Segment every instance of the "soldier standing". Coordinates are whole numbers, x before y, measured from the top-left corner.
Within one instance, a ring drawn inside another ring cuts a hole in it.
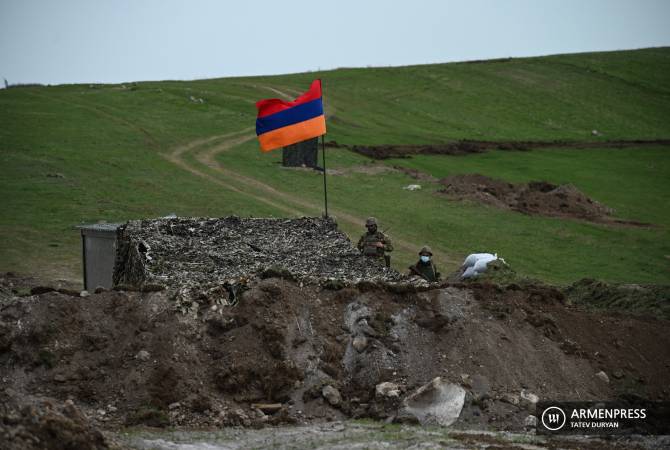
[[[362,235],[358,242],[357,247],[365,256],[376,258],[383,258],[385,262],[386,267],[390,267],[390,255],[384,254],[393,250],[392,241],[384,233],[378,230],[376,217],[369,217],[366,222],[367,233]]]
[[[430,282],[435,282],[439,280],[440,274],[437,270],[437,268],[432,261],[432,250],[428,245],[421,248],[419,255],[419,260],[416,264],[409,267],[410,271],[410,275],[417,275]]]

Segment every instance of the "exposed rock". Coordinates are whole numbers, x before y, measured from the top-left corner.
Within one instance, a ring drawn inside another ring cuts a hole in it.
[[[507,403],[514,405],[519,405],[520,401],[520,399],[518,395],[507,393],[506,393],[501,396],[500,400]]]
[[[251,425],[251,421],[249,417],[243,410],[238,408],[234,410],[230,413],[229,418],[233,424],[238,424],[247,427]]]
[[[367,338],[363,335],[358,335],[353,339],[352,344],[353,346],[359,353],[364,351],[368,344],[368,342]]]
[[[398,384],[391,382],[382,382],[376,386],[375,391],[376,395],[379,397],[397,398],[400,394],[400,387]]]
[[[347,330],[349,330],[353,335],[357,334],[359,327],[363,320],[369,319],[372,315],[372,312],[369,307],[358,302],[353,302],[348,304],[344,313],[344,324]]]
[[[53,380],[56,382],[63,383],[67,381],[66,377],[62,374],[60,373],[58,373],[53,376]]]
[[[86,290],[82,290],[80,293],[80,297],[86,297],[90,296],[90,293]]]
[[[524,423],[524,427],[529,428],[535,428],[537,425],[537,417],[534,415],[529,415],[525,418]]]
[[[269,417],[263,410],[256,408],[254,411],[256,415],[257,420],[258,420],[261,422],[267,422],[269,419]]]
[[[149,360],[151,356],[149,352],[145,350],[141,350],[136,354],[135,358],[145,362]]]
[[[459,417],[464,404],[466,392],[461,386],[444,381],[440,377],[436,377],[429,383],[419,388],[405,399],[403,403],[404,406],[403,411],[414,415],[422,425],[435,425],[448,426],[454,423]]]
[[[373,392],[380,379],[390,379],[393,375],[394,369],[399,363],[395,353],[380,340],[374,340],[374,345],[368,336],[374,336],[378,334],[368,322],[377,314],[369,307],[361,302],[356,301],[347,304],[344,313],[344,328],[349,331],[353,337],[366,337],[368,344],[364,352],[357,350],[353,344],[347,345],[342,362],[348,385],[369,392]],[[363,339],[358,339],[356,345],[362,348]]]
[[[333,406],[338,406],[341,402],[341,396],[338,390],[330,385],[326,385],[322,390],[322,396]]]
[[[610,381],[608,375],[603,371],[601,371],[595,374],[595,376],[601,380],[606,383],[609,383]]]
[[[360,334],[361,333],[367,336],[375,337],[377,336],[377,332],[369,325],[367,318],[363,318],[357,322],[355,327],[356,331]]]
[[[538,396],[526,390],[522,390],[520,393],[520,398],[527,407],[529,407],[534,408],[536,404],[537,404],[539,400]]]

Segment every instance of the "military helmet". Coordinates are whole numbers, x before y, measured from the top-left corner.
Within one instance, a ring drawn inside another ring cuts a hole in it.
[[[419,252],[419,255],[426,254],[430,255],[431,256],[433,255],[432,250],[429,246],[423,246]]]
[[[368,217],[366,221],[366,227],[368,226],[377,225],[377,219],[374,217]]]

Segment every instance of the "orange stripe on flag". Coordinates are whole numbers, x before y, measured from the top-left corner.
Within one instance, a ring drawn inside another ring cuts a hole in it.
[[[312,138],[320,136],[326,133],[325,116],[323,115],[308,120],[284,127],[262,134],[258,136],[259,141],[262,151],[267,152],[278,148],[283,147]]]

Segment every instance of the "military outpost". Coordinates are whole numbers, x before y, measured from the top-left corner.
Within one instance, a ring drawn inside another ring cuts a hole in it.
[[[368,217],[356,246],[339,228],[335,218],[189,218],[169,217],[81,227],[85,292],[37,285],[30,292],[39,302],[32,305],[19,298],[5,301],[0,318],[25,317],[24,329],[5,332],[3,344],[9,358],[2,371],[13,380],[8,392],[24,392],[31,383],[39,383],[48,395],[75,399],[53,411],[63,427],[91,427],[73,411],[75,403],[98,426],[263,426],[365,418],[397,423],[462,428],[481,427],[525,433],[537,426],[536,405],[544,398],[570,399],[578,389],[581,399],[606,398],[630,391],[625,379],[645,380],[633,392],[657,398],[667,396],[667,386],[653,374],[666,369],[654,355],[668,351],[660,336],[666,324],[643,324],[642,319],[607,316],[606,322],[567,306],[580,285],[567,290],[514,278],[514,272],[499,256],[482,252],[469,255],[457,271],[441,276],[429,245],[417,250],[417,262],[401,273],[390,264],[395,245],[376,217]],[[635,334],[602,341],[613,327],[640,326]],[[42,368],[18,378],[21,357]],[[64,344],[79,351],[77,358],[65,360]],[[86,428],[87,439],[101,439],[94,428]],[[4,286],[21,282],[5,275]],[[498,276],[512,284],[495,285]],[[627,346],[638,345],[634,355]]]
[[[0,8],[9,35],[19,12],[51,30],[48,43],[34,44],[55,52],[64,41],[68,15],[85,11],[87,30],[123,19],[117,38],[135,62],[173,60],[181,67],[216,54],[217,67],[237,64],[230,54],[243,53],[254,60],[247,73],[280,73],[280,62],[296,59],[323,64],[312,44],[320,34],[335,50],[353,34],[354,45],[380,57],[384,67],[313,69],[279,75],[193,79],[194,75],[158,81],[48,85],[6,82],[0,93],[0,153],[3,163],[0,259],[0,450],[140,449],[183,450],[245,448],[661,449],[670,447],[670,233],[670,77],[670,47],[530,57],[511,57],[420,65],[389,66],[376,45],[389,41],[402,54],[404,41],[457,29],[456,47],[482,37],[488,47],[508,34],[541,43],[546,23],[492,29],[499,19],[484,22],[489,5],[472,14],[479,22],[457,21],[455,2],[410,8],[388,35],[377,6],[357,4],[345,9],[354,25],[320,29],[317,4],[309,4],[309,21],[289,2],[202,8],[190,33],[208,38],[235,27],[239,35],[216,41],[216,51],[186,39],[193,7],[179,7],[179,28],[151,7],[145,22],[98,4],[28,10],[18,3]],[[135,24],[167,23],[159,48],[145,48]],[[111,43],[85,54],[82,67],[101,59],[117,66]],[[585,4],[570,21],[570,34],[595,23]],[[559,9],[526,5],[522,17],[537,9],[545,18],[576,7],[561,4]],[[210,8],[253,15],[239,21],[234,13],[212,22],[202,13]],[[414,47],[402,64],[428,62]],[[299,34],[301,48],[291,48],[281,36]],[[636,10],[608,4],[604,15]],[[14,60],[43,67],[27,53]],[[188,59],[166,58],[168,48]],[[104,10],[103,22],[87,21]],[[84,49],[86,33],[74,39]],[[374,22],[360,12],[373,9]],[[269,72],[260,62],[274,60]],[[241,49],[248,39],[257,47]]]

